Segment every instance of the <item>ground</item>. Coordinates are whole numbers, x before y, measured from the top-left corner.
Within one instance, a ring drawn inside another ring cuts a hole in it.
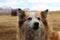
[[[16,29],[17,25],[17,16],[4,15],[2,16],[0,16],[0,40],[16,40],[17,28]],[[56,31],[60,31],[60,13],[49,13],[47,17],[47,19],[49,27],[54,27],[52,28]]]

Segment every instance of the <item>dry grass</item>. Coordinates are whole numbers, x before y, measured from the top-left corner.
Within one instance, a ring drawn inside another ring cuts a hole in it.
[[[4,16],[0,16],[0,40],[16,40],[16,35],[17,31],[16,33],[17,29],[16,31],[17,23],[17,17],[15,16],[6,15]],[[47,21],[48,19],[49,27],[51,27],[52,26],[54,30],[60,31],[60,13],[49,13],[48,16]]]
[[[9,15],[7,16],[0,16],[0,40],[16,40],[16,32],[17,34],[16,29],[17,23],[16,25],[17,21],[17,17],[13,17]]]
[[[49,13],[48,16],[47,20],[48,20],[49,27],[53,27],[54,30],[59,31],[60,31],[60,13],[56,12],[56,14],[54,11],[53,13]]]

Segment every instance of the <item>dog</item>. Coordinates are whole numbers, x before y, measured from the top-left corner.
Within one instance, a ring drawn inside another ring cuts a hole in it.
[[[38,12],[34,12],[28,11],[27,12],[21,9],[18,9],[19,21],[18,26],[19,24],[19,35],[18,35],[20,39],[18,40],[58,40],[58,34],[56,32],[52,32],[48,25],[47,18],[46,20],[47,16],[49,10],[47,9],[43,11]]]

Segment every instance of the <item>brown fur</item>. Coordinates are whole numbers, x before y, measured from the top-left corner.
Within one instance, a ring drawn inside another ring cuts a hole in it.
[[[52,32],[52,35],[51,40],[58,40],[58,36],[57,32]]]

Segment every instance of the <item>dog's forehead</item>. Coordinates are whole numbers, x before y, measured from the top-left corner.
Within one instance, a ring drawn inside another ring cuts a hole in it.
[[[29,12],[29,17],[34,17],[35,16],[35,12]]]
[[[29,15],[27,16],[32,17],[40,17],[40,12],[29,12]]]

